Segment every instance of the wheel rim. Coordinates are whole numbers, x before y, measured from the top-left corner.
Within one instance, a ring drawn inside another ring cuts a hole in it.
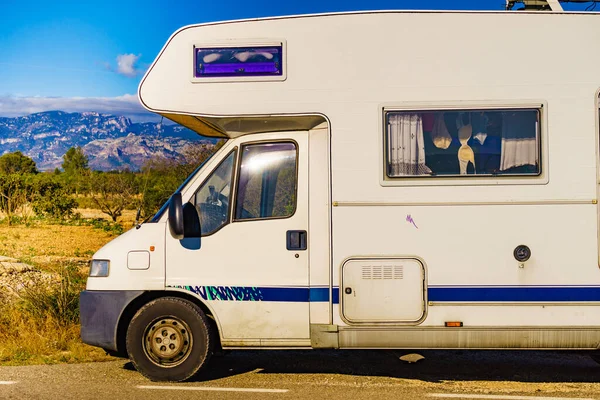
[[[182,363],[188,358],[192,348],[193,338],[188,325],[180,319],[175,317],[170,316],[160,318],[151,323],[146,330],[143,339],[143,347],[146,354],[153,363],[162,367],[173,367]]]

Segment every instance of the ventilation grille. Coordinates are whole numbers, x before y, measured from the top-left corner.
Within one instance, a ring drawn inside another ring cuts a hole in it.
[[[362,266],[362,279],[369,280],[382,280],[403,279],[403,265],[377,265],[375,266]]]

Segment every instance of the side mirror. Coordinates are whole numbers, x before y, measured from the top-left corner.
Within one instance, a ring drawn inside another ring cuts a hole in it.
[[[183,206],[184,233],[184,238],[201,238],[201,228],[199,216],[195,206],[188,202]]]
[[[181,194],[179,192],[172,195],[169,201],[168,215],[168,219],[169,229],[172,236],[176,239],[184,239],[184,219]]]

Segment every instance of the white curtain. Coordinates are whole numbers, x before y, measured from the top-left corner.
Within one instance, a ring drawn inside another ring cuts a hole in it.
[[[425,164],[425,154],[422,121],[421,116],[417,114],[401,113],[389,115],[388,120],[388,148],[389,176],[423,175],[433,173]]]
[[[502,138],[502,149],[500,170],[504,171],[510,168],[527,165],[531,165],[535,166],[537,161],[537,142],[535,138],[529,139],[510,139]]]
[[[514,112],[506,112],[503,114],[502,137],[502,144],[500,170],[503,171],[510,168],[528,165],[536,166],[538,162],[538,144],[537,134],[538,130],[537,113],[530,111],[518,111]]]

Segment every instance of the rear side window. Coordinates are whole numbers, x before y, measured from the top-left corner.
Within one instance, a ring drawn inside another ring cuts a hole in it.
[[[537,175],[541,173],[540,113],[539,109],[463,109],[465,110],[407,111],[385,111],[386,174],[387,178],[410,177],[451,177]]]
[[[235,220],[248,220],[274,218],[285,218],[291,216],[295,213],[296,205],[297,167],[297,151],[296,144],[291,142],[251,144],[243,147],[239,175],[235,213]]]

